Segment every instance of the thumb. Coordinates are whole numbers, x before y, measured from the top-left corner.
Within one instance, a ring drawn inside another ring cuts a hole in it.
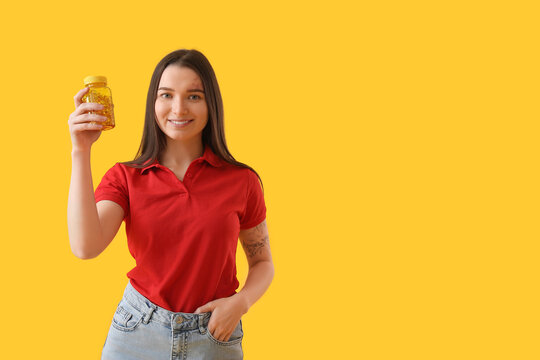
[[[213,303],[213,301],[212,301],[196,309],[195,314],[197,314],[205,312],[209,312],[213,311],[213,310],[215,306]]]

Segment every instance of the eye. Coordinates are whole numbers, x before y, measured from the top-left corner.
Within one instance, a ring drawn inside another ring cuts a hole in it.
[[[171,95],[167,93],[162,93],[160,96],[160,97],[169,96]]]
[[[200,99],[202,98],[198,95],[190,95],[189,99],[190,98],[195,97],[198,99]]]

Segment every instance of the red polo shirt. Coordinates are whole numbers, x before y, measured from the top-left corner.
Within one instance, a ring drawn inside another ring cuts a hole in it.
[[[252,228],[262,222],[266,216],[266,208],[261,186],[255,173],[249,169],[237,167],[218,158],[209,147],[205,146],[204,155],[190,163],[182,182],[177,178],[173,172],[156,161],[142,170],[117,163],[107,171],[95,191],[95,201],[108,200],[114,201],[124,209],[125,215],[124,219],[129,251],[136,261],[136,266],[126,274],[133,287],[155,304],[173,312],[193,312],[200,306],[210,301],[235,294],[239,284],[236,275],[236,251],[240,229]]]

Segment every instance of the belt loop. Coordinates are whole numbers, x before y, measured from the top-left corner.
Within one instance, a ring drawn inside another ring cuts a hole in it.
[[[206,314],[202,313],[204,314],[197,314],[198,316],[198,321],[199,329],[200,333],[204,335],[206,332],[206,330],[204,326],[204,315]]]
[[[148,307],[150,308],[146,310],[143,317],[143,322],[144,324],[148,324],[153,313],[156,309],[155,305],[152,304]]]

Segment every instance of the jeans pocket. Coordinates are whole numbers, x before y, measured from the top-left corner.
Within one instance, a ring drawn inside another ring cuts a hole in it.
[[[119,330],[127,332],[133,331],[139,326],[142,321],[144,314],[137,309],[132,306],[128,303],[126,301],[122,300],[118,306],[116,311],[113,317],[112,323],[113,327]]]
[[[208,327],[206,333],[209,339],[211,340],[218,345],[225,346],[229,346],[237,344],[241,342],[243,337],[243,333],[242,324],[241,320],[240,320],[230,337],[228,341],[222,341],[215,339],[208,329]]]

